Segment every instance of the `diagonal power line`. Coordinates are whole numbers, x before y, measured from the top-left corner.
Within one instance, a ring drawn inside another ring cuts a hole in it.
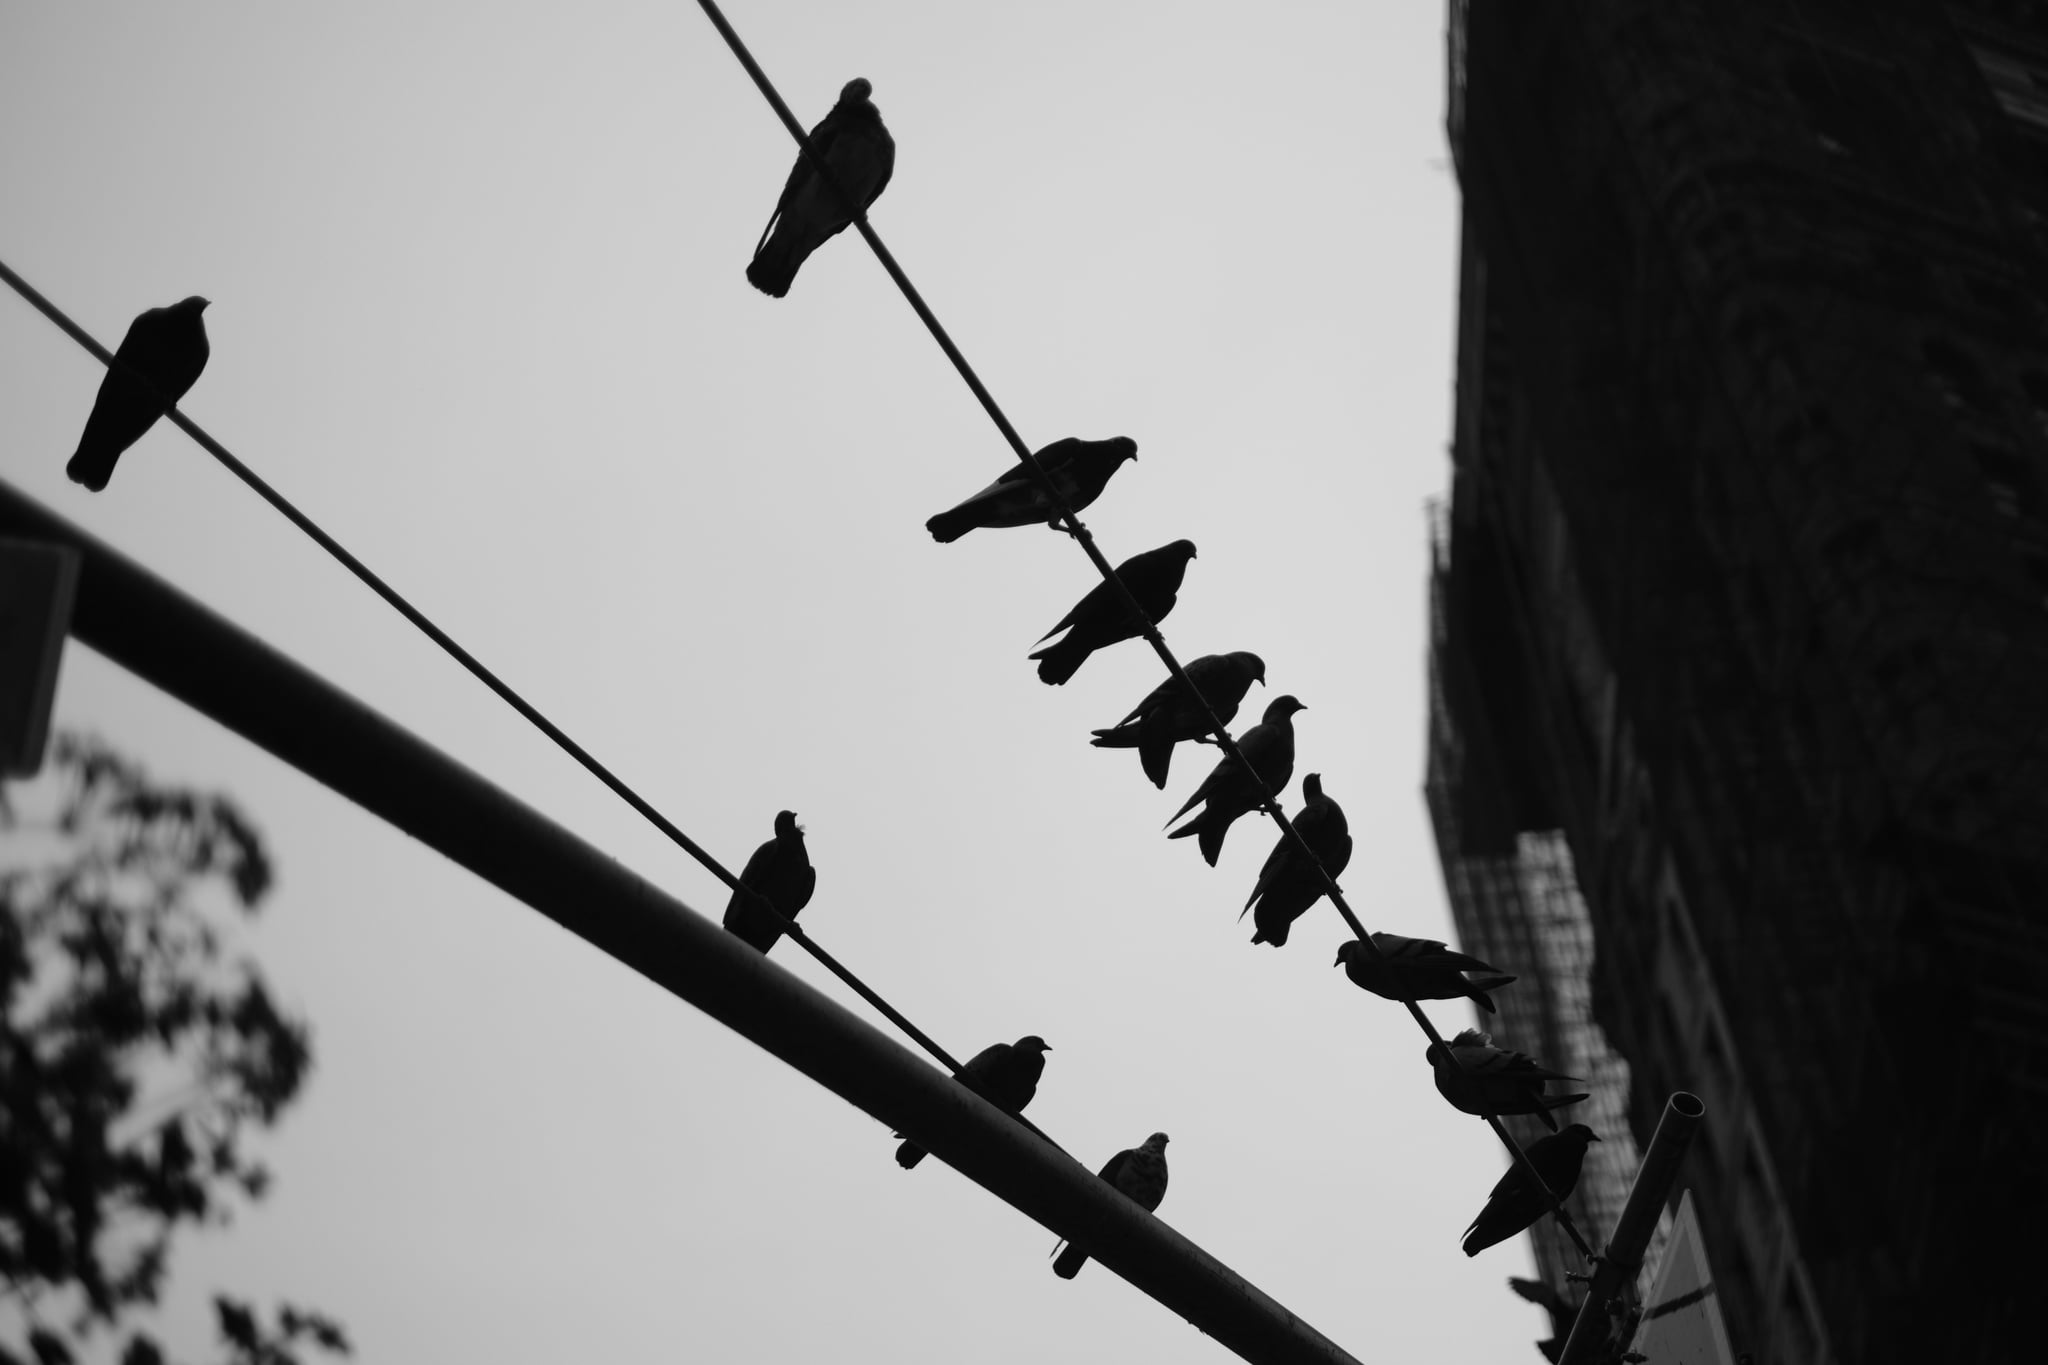
[[[727,868],[519,694],[173,404],[167,404],[166,417],[455,660],[728,887],[747,896],[805,950],[970,1088],[981,1089],[964,1074],[961,1064],[760,895],[743,886]],[[0,278],[103,364],[152,391],[155,384],[113,354],[11,268],[0,261]],[[1019,1114],[1016,1121],[1053,1141]]]
[[[798,146],[799,152],[839,200],[853,224],[1019,460],[1059,511],[1059,520],[1135,620],[1143,624],[1143,636],[1171,674],[1201,707],[1217,746],[1258,784],[1262,809],[1318,871],[1331,902],[1368,952],[1383,961],[1386,957],[1346,901],[1339,886],[1285,814],[1267,780],[1246,761],[1234,738],[1189,678],[1158,629],[1109,562],[926,302],[868,221],[864,209],[841,188],[830,169],[810,146],[808,135],[714,0],[697,0],[701,8]],[[1527,1176],[1545,1196],[1561,1226],[1586,1258],[1594,1253],[1557,1197],[1495,1114],[1483,1116]],[[1463,1073],[1437,1030],[1415,1001],[1403,1001],[1409,1014],[1458,1075]]]

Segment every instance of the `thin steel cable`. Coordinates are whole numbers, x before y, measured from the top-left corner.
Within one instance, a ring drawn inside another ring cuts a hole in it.
[[[1384,961],[1386,956],[1347,904],[1335,880],[1283,812],[1273,790],[1244,757],[1233,737],[1189,678],[1158,629],[1117,574],[952,339],[867,220],[865,210],[845,193],[828,167],[811,149],[806,131],[713,0],[697,2],[797,144],[800,156],[806,159],[849,214],[851,221],[1025,468],[1029,470],[1059,513],[1059,519],[1136,621],[1143,622],[1143,636],[1171,674],[1200,705],[1218,747],[1254,780],[1262,795],[1261,807],[1322,875],[1327,895],[1367,951]],[[1556,1217],[1583,1255],[1592,1260],[1594,1254],[1559,1200],[1497,1117],[1488,1113],[1485,1120],[1549,1202]],[[1440,1034],[1414,1001],[1402,1002],[1433,1045],[1448,1050]]]
[[[201,428],[172,405],[167,405],[166,417],[313,540],[429,638],[728,887],[753,898],[756,905],[777,921],[794,941],[972,1089],[981,1093],[947,1052],[759,895],[741,884],[731,872],[498,677]],[[1,260],[0,278],[103,364],[153,391],[153,383],[120,360]]]

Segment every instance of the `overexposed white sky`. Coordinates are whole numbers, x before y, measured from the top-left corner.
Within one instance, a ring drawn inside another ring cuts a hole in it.
[[[1158,680],[1142,643],[1098,653],[1064,689],[1042,686],[1024,655],[1094,578],[1064,537],[1020,528],[935,546],[921,524],[1007,467],[1010,454],[857,237],[830,242],[774,302],[741,275],[795,149],[691,3],[0,4],[0,255],[111,346],[140,309],[203,293],[214,357],[183,408],[731,866],[740,865],[785,806],[806,823],[820,887],[804,923],[957,1056],[1034,1031],[1054,1047],[1031,1117],[1092,1166],[1158,1128],[1174,1136],[1165,1218],[1363,1360],[1523,1360],[1545,1321],[1502,1283],[1529,1267],[1520,1239],[1469,1261],[1457,1240],[1504,1165],[1494,1138],[1436,1097],[1413,1023],[1331,967],[1342,925],[1323,905],[1275,952],[1235,919],[1274,834],[1244,819],[1214,872],[1159,828],[1212,761],[1184,746],[1162,794],[1128,754],[1087,745]],[[1165,633],[1182,656],[1252,648],[1270,665],[1240,723],[1282,691],[1300,696],[1299,761],[1347,811],[1358,847],[1344,885],[1373,928],[1449,933],[1423,802],[1426,500],[1445,483],[1458,230],[1442,132],[1442,12],[1431,5],[733,0],[727,12],[807,126],[862,74],[899,144],[896,176],[871,217],[1029,442],[1129,434],[1141,449],[1086,518],[1114,561],[1185,535],[1200,547]],[[934,1161],[905,1174],[882,1127],[466,873],[74,644],[64,662],[57,722],[98,731],[163,777],[235,793],[272,843],[281,882],[252,940],[279,994],[313,1019],[318,1066],[306,1098],[268,1145],[278,1187],[226,1233],[187,1241],[175,1260],[164,1330],[182,1353],[209,1341],[211,1289],[316,1303],[348,1323],[364,1359],[1195,1361],[1230,1357],[1100,1266],[1057,1281],[1048,1233]],[[715,918],[724,889],[413,632],[175,430],[160,424],[94,497],[62,477],[102,371],[25,303],[0,293],[0,472]],[[775,960],[843,999],[839,985],[787,946]]]

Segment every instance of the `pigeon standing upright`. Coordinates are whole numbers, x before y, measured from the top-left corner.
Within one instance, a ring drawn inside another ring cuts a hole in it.
[[[925,526],[938,543],[951,543],[976,528],[1014,527],[1040,523],[1056,524],[1059,511],[1029,467],[1021,461],[993,483],[951,509],[929,518]],[[1045,447],[1034,455],[1070,512],[1078,513],[1098,498],[1122,462],[1136,459],[1137,444],[1125,436],[1096,441],[1067,438]]]
[[[1209,734],[1209,722],[1203,710],[1177,678],[1170,677],[1146,696],[1117,726],[1094,731],[1093,747],[1138,749],[1144,774],[1162,790],[1168,777],[1173,746],[1183,740],[1200,740]],[[1203,656],[1185,664],[1184,673],[1213,711],[1217,721],[1226,725],[1233,719],[1252,682],[1265,682],[1265,666],[1260,657],[1247,651]]]
[[[1308,774],[1303,780],[1304,807],[1293,818],[1293,826],[1321,864],[1321,870],[1301,853],[1294,840],[1283,833],[1269,855],[1244,909],[1250,911],[1256,901],[1254,945],[1263,942],[1285,946],[1292,923],[1327,893],[1322,872],[1334,880],[1348,864],[1353,844],[1342,809],[1322,791],[1320,774]]]
[[[815,888],[816,874],[808,859],[803,830],[792,811],[783,810],[774,819],[775,836],[757,848],[739,877],[743,890],[734,890],[723,917],[724,928],[765,954],[773,947],[784,932],[755,902],[749,891],[764,897],[783,918],[791,920],[809,903]]]
[[[1376,931],[1370,936],[1380,951],[1375,955],[1354,938],[1340,945],[1335,965],[1344,965],[1353,984],[1389,1000],[1409,1001],[1469,998],[1489,1014],[1496,1011],[1488,992],[1505,986],[1518,979],[1476,958],[1450,949],[1442,942]]]
[[[1029,1034],[1013,1044],[997,1043],[979,1052],[962,1066],[962,1076],[983,1098],[1014,1117],[1020,1114],[1034,1096],[1045,1066],[1044,1053],[1050,1050],[1042,1038]],[[898,1147],[895,1160],[906,1170],[915,1167],[927,1154],[924,1148],[906,1139]]]
[[[1049,685],[1064,685],[1095,650],[1143,634],[1144,624],[1133,619],[1126,603],[1106,580],[1087,593],[1038,643],[1065,629],[1069,632],[1059,641],[1028,656],[1039,661],[1038,677]],[[1184,539],[1131,557],[1114,570],[1154,626],[1164,619],[1174,607],[1188,561],[1197,556],[1193,542]]]
[[[1447,1044],[1452,1062],[1435,1043],[1424,1052],[1433,1067],[1436,1086],[1445,1099],[1462,1112],[1482,1117],[1489,1115],[1535,1114],[1555,1133],[1558,1126],[1550,1111],[1587,1099],[1588,1093],[1549,1097],[1543,1093],[1548,1080],[1580,1081],[1547,1069],[1525,1054],[1493,1046],[1489,1035],[1469,1028],[1454,1036]]]
[[[1487,1203],[1463,1235],[1463,1249],[1468,1258],[1531,1227],[1550,1207],[1541,1190],[1518,1161],[1511,1165],[1491,1190]],[[1589,1143],[1601,1140],[1585,1124],[1574,1123],[1558,1133],[1537,1140],[1526,1148],[1525,1155],[1551,1193],[1561,1201],[1576,1187]]]
[[[1119,1151],[1099,1172],[1100,1177],[1148,1212],[1157,1210],[1167,1188],[1168,1172],[1163,1150],[1170,1139],[1164,1132],[1155,1132],[1139,1148]],[[1062,1278],[1072,1279],[1089,1259],[1089,1253],[1069,1241],[1054,1261],[1053,1272]]]
[[[150,309],[135,317],[114,356],[135,372],[133,377],[118,364],[107,368],[77,449],[65,468],[70,479],[95,492],[105,489],[120,456],[191,389],[207,363],[211,351],[201,315],[210,301],[196,295],[169,306]]]
[[[1197,804],[1207,802],[1200,815],[1167,836],[1176,839],[1195,835],[1204,860],[1214,867],[1230,823],[1262,803],[1258,779],[1263,778],[1276,799],[1292,778],[1295,745],[1291,717],[1306,707],[1291,695],[1283,695],[1268,703],[1261,722],[1237,738],[1238,747],[1250,768],[1249,772],[1227,753],[1168,822],[1169,826]]]
[[[893,171],[895,145],[870,97],[873,88],[868,80],[858,77],[844,85],[837,104],[810,132],[780,197],[746,272],[750,284],[773,297],[785,297],[799,268],[811,253],[854,220],[856,208],[863,213],[883,192]],[[830,180],[820,172],[814,160],[821,162]]]

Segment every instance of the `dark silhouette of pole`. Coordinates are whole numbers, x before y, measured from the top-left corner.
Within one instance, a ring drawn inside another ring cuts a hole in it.
[[[1357,1365],[1352,1357],[1193,1243],[1118,1193],[1089,1170],[856,1016],[575,835],[0,481],[0,533],[71,546],[83,561],[70,631],[81,642],[423,842],[729,1027],[893,1129],[916,1132],[919,1144],[1056,1234],[1082,1239],[1095,1259],[1244,1358],[1260,1365]]]
[[[1606,1248],[1598,1262],[1558,1365],[1589,1365],[1608,1340],[1611,1325],[1609,1306],[1640,1271],[1643,1254],[1676,1181],[1679,1168],[1704,1115],[1704,1102],[1690,1093],[1681,1091],[1671,1094]]]

